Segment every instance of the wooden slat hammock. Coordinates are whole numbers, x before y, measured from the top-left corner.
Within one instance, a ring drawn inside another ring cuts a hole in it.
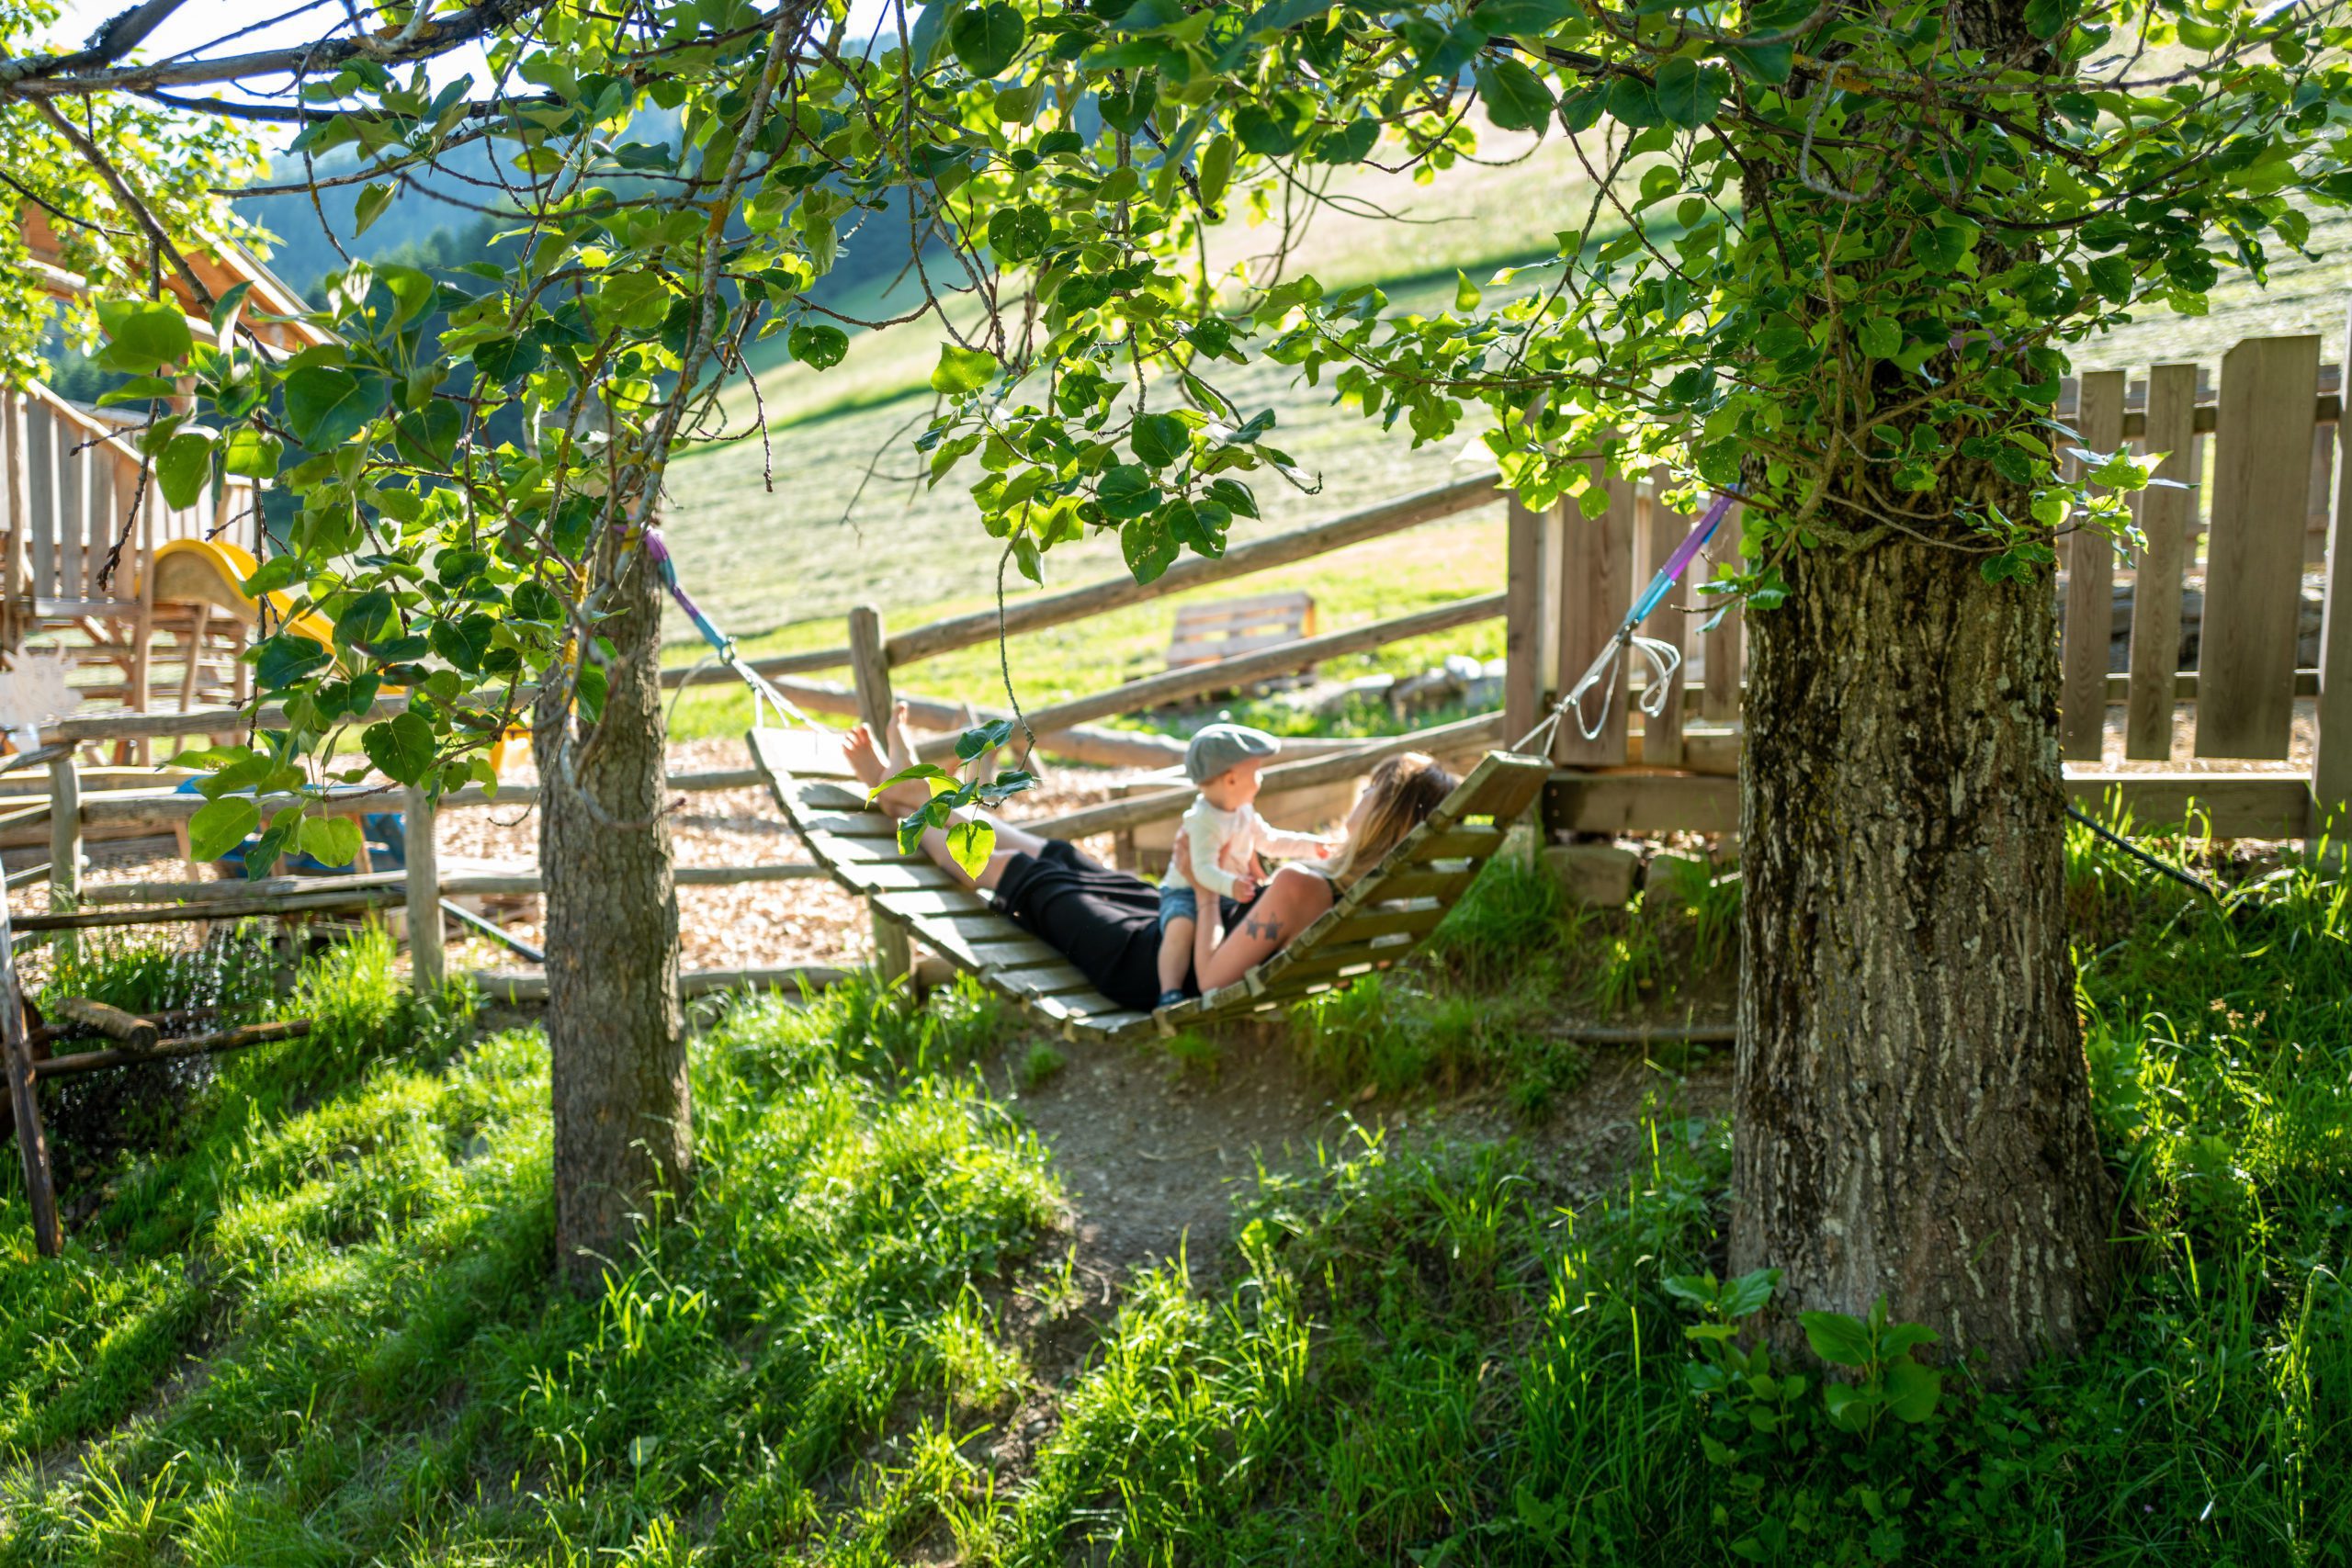
[[[1510,824],[1532,803],[1551,770],[1543,759],[1499,752],[1484,758],[1427,818],[1283,949],[1227,987],[1154,1014],[1124,1010],[1101,994],[1058,951],[1027,932],[925,856],[899,852],[893,818],[869,807],[863,789],[845,780],[837,750],[828,757],[819,736],[765,727],[750,732],[749,748],[786,816],[834,880],[869,899],[876,913],[1071,1039],[1115,1039],[1261,1012],[1387,965],[1412,952],[1501,846]]]

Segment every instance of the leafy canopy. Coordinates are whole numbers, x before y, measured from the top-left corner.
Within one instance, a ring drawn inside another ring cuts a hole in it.
[[[763,336],[820,372],[856,352],[852,322],[809,297],[848,246],[900,252],[942,342],[921,446],[934,484],[957,474],[1007,567],[1036,579],[1056,544],[1114,528],[1132,571],[1150,580],[1187,550],[1215,556],[1268,475],[1290,475],[1272,417],[1219,389],[1228,367],[1269,357],[1421,442],[1447,437],[1479,406],[1504,479],[1530,503],[1604,504],[1589,451],[1750,493],[1743,591],[1770,604],[1786,551],[1920,534],[1984,555],[1988,577],[2030,575],[2070,520],[2122,526],[2120,501],[2061,470],[2052,413],[2067,346],[2151,305],[2194,311],[2222,274],[2307,244],[2310,204],[2352,197],[2340,150],[2352,93],[2337,13],[2312,5],[1818,3],[1600,6],[1583,0],[1403,4],[940,1],[852,38],[842,6],[703,0],[591,7],[564,0],[444,11],[431,27],[391,6],[387,32],[311,51],[300,151],[357,150],[370,190],[425,175],[459,143],[487,141],[501,177],[472,198],[512,216],[513,266],[347,268],[317,319],[338,341],[277,360],[244,342],[181,344],[130,308],[111,318],[116,355],[152,374],[128,395],[160,400],[185,376],[194,400],[159,409],[143,439],[167,485],[248,474],[288,494],[295,518],[259,580],[323,615],[333,646],[282,629],[255,650],[261,689],[286,701],[285,725],[222,765],[277,779],[358,725],[372,764],[430,787],[469,771],[537,682],[593,717],[602,690],[597,630],[618,574],[650,569],[640,540],[679,447],[726,437],[715,394]],[[1367,161],[1435,178],[1475,150],[1478,114],[1495,125],[1571,138],[1599,193],[1560,219],[1554,256],[1458,288],[1452,310],[1398,313],[1374,287],[1331,289],[1268,264],[1218,270],[1204,238],[1213,222],[1312,210],[1337,168]],[[13,123],[28,85],[79,97],[141,90],[137,65],[117,62],[0,85]],[[416,61],[475,30],[488,38],[492,79],[432,89]],[[2131,489],[2143,468],[2095,457],[2099,486]]]

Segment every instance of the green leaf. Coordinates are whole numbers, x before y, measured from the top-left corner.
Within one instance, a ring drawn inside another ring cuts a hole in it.
[[[1168,529],[1156,516],[1138,517],[1123,525],[1120,531],[1121,548],[1131,573],[1138,583],[1148,584],[1160,577],[1176,559],[1179,547]]]
[[[791,357],[820,372],[840,363],[845,356],[850,343],[844,331],[831,324],[805,322],[792,327],[787,339],[787,347]]]
[[[607,275],[593,297],[593,310],[598,327],[605,333],[649,330],[660,325],[669,311],[673,295],[665,280],[656,272],[640,270]]]
[[[1773,85],[1786,85],[1793,73],[1794,45],[1784,41],[1763,45],[1734,44],[1724,46],[1723,54],[1740,73],[1752,80]]]
[[[985,350],[962,348],[952,344],[942,344],[938,362],[930,378],[930,384],[933,390],[949,396],[977,392],[999,373],[1000,366],[994,355]]]
[[[234,796],[211,801],[198,809],[189,820],[189,850],[193,859],[209,862],[220,860],[242,844],[260,824],[260,811],[251,797]]]
[[[1469,14],[1471,23],[1490,37],[1506,36],[1534,38],[1547,34],[1578,11],[1574,0],[1486,0]]]
[[[1685,58],[1678,58],[1662,64],[1656,75],[1656,97],[1667,120],[1688,129],[1698,129],[1714,117],[1729,86],[1729,78],[1722,69]]]
[[[330,661],[329,649],[313,638],[295,633],[280,633],[262,642],[256,655],[256,681],[265,691],[284,691],[324,668]]]
[[[967,728],[958,735],[955,751],[959,760],[967,762],[1006,743],[1013,732],[1014,725],[1012,719],[1005,718]]]
[[[213,441],[209,433],[185,429],[173,436],[154,461],[156,479],[166,504],[176,510],[192,506],[209,487],[212,471]]]
[[[382,405],[386,387],[380,378],[360,375],[340,367],[307,366],[290,372],[283,385],[288,426],[305,448],[322,454],[342,446],[365,428]]]
[[[458,404],[450,400],[435,397],[423,410],[401,413],[394,423],[394,446],[402,460],[415,467],[429,469],[446,468],[450,463],[464,425],[464,416]]]
[[[1725,1317],[1737,1318],[1752,1314],[1768,1303],[1781,1277],[1779,1269],[1769,1268],[1756,1270],[1724,1282],[1722,1294],[1722,1308]]]
[[[488,340],[475,344],[470,352],[473,363],[481,375],[493,383],[503,384],[518,380],[537,367],[544,354],[543,346],[535,339],[508,337]]]
[[[105,300],[96,307],[107,345],[106,358],[110,367],[141,375],[187,359],[193,350],[193,338],[186,319],[175,301]]]
[[[1941,1393],[1941,1371],[1905,1358],[1889,1365],[1885,1375],[1887,1407],[1899,1419],[1911,1425],[1929,1420],[1935,1413]]]
[[[285,444],[277,437],[249,425],[228,432],[223,447],[223,468],[229,474],[259,479],[269,479],[277,476]]]
[[[954,823],[946,829],[945,842],[949,855],[969,878],[978,881],[986,870],[993,852],[996,835],[992,825],[985,819],[975,818]]]
[[[1900,352],[1903,340],[1900,327],[1895,321],[1886,316],[1871,316],[1861,322],[1857,333],[1857,339],[1863,353],[1871,358],[1889,359]]]
[[[1150,414],[1136,419],[1129,441],[1138,459],[1155,468],[1166,468],[1186,457],[1190,451],[1190,429],[1182,419],[1172,414]]]
[[[363,750],[376,767],[394,781],[408,784],[420,783],[431,767],[435,752],[435,740],[430,722],[412,710],[369,726],[362,735]]]
[[[362,234],[371,226],[388,207],[396,190],[395,185],[390,181],[368,185],[356,199],[354,209],[354,235]]]
[[[1049,216],[1041,207],[1027,204],[1000,209],[990,216],[986,231],[990,249],[1005,263],[1024,262],[1038,255],[1051,238],[1052,227]]]
[[[1491,121],[1499,129],[1522,130],[1540,130],[1548,123],[1555,106],[1550,91],[1534,73],[1516,61],[1508,59],[1479,62],[1473,70],[1476,83]]]
[[[1220,202],[1229,183],[1235,165],[1237,145],[1231,134],[1220,133],[1213,139],[1200,155],[1196,176],[1203,207],[1214,209]]]
[[[1001,0],[992,0],[988,4],[969,9],[956,17],[949,28],[949,46],[959,63],[975,77],[992,78],[1002,73],[1011,63],[1025,39],[1025,27],[1016,7]]]
[[[327,868],[341,868],[350,865],[356,858],[363,839],[359,824],[348,818],[322,816],[311,818],[303,823],[298,839],[302,852]]]
[[[2030,0],[2023,14],[2024,26],[2034,37],[2045,39],[2052,39],[2064,30],[2077,11],[2076,0]]]
[[[1825,1361],[1834,1365],[1858,1368],[1867,1365],[1872,1358],[1870,1334],[1861,1321],[1846,1314],[1817,1311],[1800,1314],[1800,1320],[1813,1351]]]
[[[1483,298],[1482,290],[1467,276],[1466,273],[1457,268],[1457,286],[1454,297],[1454,308],[1458,310],[1466,312],[1476,309]]]

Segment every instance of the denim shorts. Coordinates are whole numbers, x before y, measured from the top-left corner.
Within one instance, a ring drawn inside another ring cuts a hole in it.
[[[1195,888],[1171,876],[1160,884],[1159,890],[1159,929],[1164,931],[1171,921],[1178,919],[1198,920],[1198,901]]]

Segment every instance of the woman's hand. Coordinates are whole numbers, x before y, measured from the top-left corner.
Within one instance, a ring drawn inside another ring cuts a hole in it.
[[[1171,877],[1188,886],[1193,886],[1188,872],[1190,863],[1188,829],[1180,827],[1172,843],[1167,877]]]

